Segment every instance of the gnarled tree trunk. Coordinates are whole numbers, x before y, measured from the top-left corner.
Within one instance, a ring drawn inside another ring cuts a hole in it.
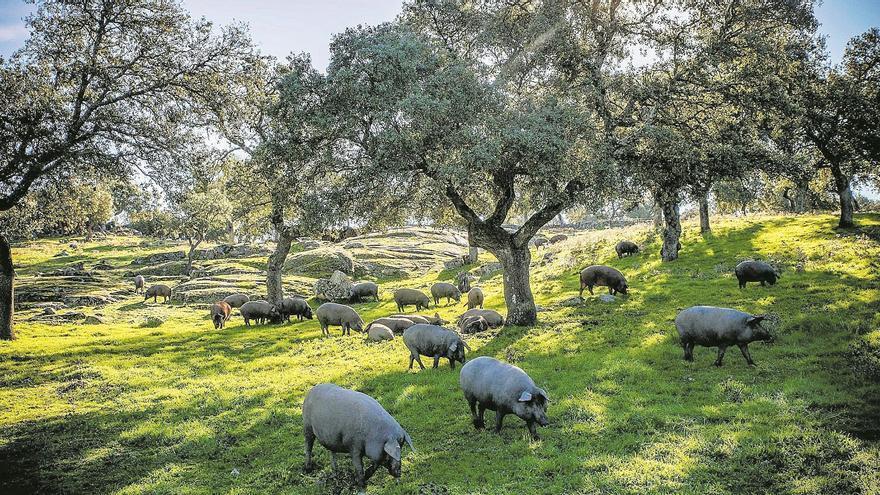
[[[851,179],[841,170],[840,165],[836,163],[831,166],[831,171],[835,181],[836,190],[839,197],[840,210],[839,227],[844,228],[854,227],[853,213],[854,215],[854,198],[851,187]]]
[[[701,234],[708,234],[711,230],[709,215],[709,211],[708,192],[704,192],[700,194],[698,202],[699,204],[700,230]]]
[[[292,238],[286,228],[278,233],[275,249],[269,258],[267,265],[267,301],[274,305],[278,305],[284,297],[282,282],[282,277],[283,267],[290,250],[292,242]]]
[[[292,242],[296,236],[293,228],[284,224],[284,198],[279,196],[273,196],[272,205],[271,222],[276,232],[276,246],[267,263],[267,301],[274,305],[278,305],[284,297],[282,282],[282,275],[283,267],[290,250]]]
[[[476,263],[478,260],[479,252],[479,248],[475,246],[469,246],[469,251],[467,257],[467,263],[470,264]]]
[[[510,246],[500,249],[495,253],[504,269],[503,277],[504,293],[507,310],[507,323],[514,325],[528,326],[536,324],[537,318],[537,311],[530,285],[530,252],[527,244],[524,248]]]
[[[678,258],[678,254],[680,247],[680,238],[682,230],[680,220],[680,216],[679,205],[675,194],[664,194],[660,200],[663,216],[663,221],[661,257],[662,261],[672,261]]]
[[[0,339],[5,340],[11,340],[15,339],[15,335],[13,326],[14,296],[14,283],[15,273],[12,261],[10,244],[4,235],[0,232]]]

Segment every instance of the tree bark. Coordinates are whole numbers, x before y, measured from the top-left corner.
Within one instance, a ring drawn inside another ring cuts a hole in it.
[[[851,179],[845,175],[841,169],[839,164],[835,163],[831,167],[831,171],[835,181],[836,190],[839,197],[840,211],[839,228],[849,228],[854,226],[853,213],[854,215],[854,199],[851,187]]]
[[[4,235],[0,232],[0,340],[14,340],[15,336],[13,324],[14,300],[14,283],[15,273],[12,261],[10,244]]]
[[[663,216],[663,221],[661,257],[662,261],[672,261],[678,258],[678,254],[680,247],[680,237],[682,229],[681,227],[679,205],[677,199],[674,194],[665,196],[660,200]]]
[[[512,325],[527,326],[534,325],[537,321],[537,312],[532,292],[530,286],[530,252],[527,244],[525,248],[512,246],[499,250],[496,254],[503,268],[504,295],[507,308],[507,323]]]
[[[290,250],[292,242],[292,238],[287,229],[284,229],[278,233],[276,245],[274,252],[270,255],[267,266],[267,298],[268,302],[274,305],[278,305],[284,297],[282,282],[282,277],[283,267]]]
[[[469,246],[469,252],[467,258],[467,263],[470,264],[476,263],[478,260],[479,252],[479,248],[475,246]]]
[[[655,200],[653,211],[653,226],[656,231],[662,230],[663,225],[663,209],[661,204],[659,200]]]
[[[709,214],[708,192],[700,193],[699,201],[700,230],[701,234],[705,234],[710,233],[711,230]]]

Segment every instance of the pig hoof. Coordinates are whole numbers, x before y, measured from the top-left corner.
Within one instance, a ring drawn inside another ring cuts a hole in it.
[[[484,428],[484,422],[478,419],[474,419],[473,422],[474,427],[479,430]]]

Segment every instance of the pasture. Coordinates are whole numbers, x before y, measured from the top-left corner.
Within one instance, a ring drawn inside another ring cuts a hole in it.
[[[550,426],[539,430],[543,440],[531,441],[522,420],[510,415],[501,434],[474,430],[458,384],[458,367],[407,371],[408,354],[400,338],[377,344],[365,343],[363,334],[322,338],[317,321],[245,328],[237,313],[222,331],[213,330],[205,303],[142,304],[125,275],[133,258],[174,249],[130,236],[80,242],[79,254],[67,260],[51,257],[64,245],[52,238],[14,246],[20,281],[77,260],[89,267],[100,259],[118,267],[101,278],[109,290],[133,292],[96,310],[103,324],[30,322],[40,309],[21,309],[16,315],[18,340],[0,343],[0,492],[133,493],[351,493],[350,463],[345,457],[338,475],[330,471],[328,451],[316,446],[318,471],[304,475],[301,406],[305,392],[316,383],[331,382],[373,395],[412,436],[417,452],[404,449],[403,476],[398,484],[381,468],[369,482],[368,494],[636,493],[877,493],[880,488],[880,387],[876,377],[880,340],[880,215],[857,215],[859,229],[835,232],[833,215],[719,218],[711,235],[701,238],[694,225],[686,222],[681,259],[661,264],[658,239],[647,226],[574,233],[566,241],[532,253],[532,286],[539,309],[539,325],[529,328],[510,326],[466,337],[475,355],[494,356],[522,367],[550,396]],[[700,303],[770,314],[776,342],[751,345],[757,367],[748,367],[738,352],[728,352],[723,368],[712,366],[716,349],[696,348],[694,363],[684,362],[672,321],[679,310]],[[595,296],[572,308],[559,303],[578,294],[578,269],[601,262],[620,269],[630,281],[631,293],[606,304]],[[458,271],[477,268],[473,265],[454,270],[433,269],[379,278],[381,301],[353,305],[366,321],[396,312],[390,293],[396,287],[428,288],[435,280],[451,281]],[[738,261],[755,256],[783,266],[782,278],[776,286],[738,288],[732,269]],[[481,278],[487,306],[505,313],[500,272]],[[617,260],[612,246],[620,238],[630,238],[646,247],[640,255]],[[452,321],[465,306],[441,304],[437,312]],[[288,274],[285,284],[307,284],[309,276]],[[162,319],[158,327],[145,322],[148,315]],[[392,247],[394,237],[377,240]]]

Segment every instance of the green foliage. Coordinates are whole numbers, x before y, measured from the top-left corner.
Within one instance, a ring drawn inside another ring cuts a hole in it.
[[[82,235],[101,227],[109,221],[114,212],[114,204],[110,189],[105,183],[82,179],[74,176],[56,178],[28,194],[18,205],[11,210],[0,213],[0,230],[14,238],[29,238],[45,236]]]

